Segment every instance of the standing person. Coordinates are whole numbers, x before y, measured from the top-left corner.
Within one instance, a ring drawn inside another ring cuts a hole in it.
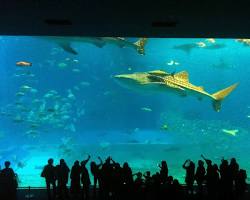
[[[59,199],[63,199],[63,195],[64,196],[68,199],[69,198],[68,187],[67,189],[68,178],[70,170],[66,163],[64,159],[61,159],[60,162],[60,164],[56,166],[56,174],[58,190]]]
[[[160,169],[160,173],[161,181],[163,184],[167,182],[168,174],[168,167],[167,162],[163,160],[161,163],[161,165],[159,165]]]
[[[230,186],[232,192],[233,192],[232,196],[234,194],[235,196],[234,188],[235,188],[234,186],[236,185],[236,181],[239,171],[239,165],[236,160],[235,158],[232,158],[229,165],[229,172],[230,178],[229,176],[230,182]]]
[[[70,176],[71,180],[71,184],[70,189],[73,196],[73,199],[76,199],[77,198],[79,194],[81,189],[80,180],[81,171],[81,167],[78,160],[77,159],[74,163],[74,164],[71,170]]]
[[[198,187],[198,193],[201,195],[203,192],[203,183],[205,179],[205,175],[206,171],[204,166],[204,162],[201,160],[198,161],[198,165],[195,175],[195,179],[197,183]]]
[[[246,170],[240,169],[237,175],[236,174],[235,184],[236,196],[237,200],[245,199],[244,198],[246,193],[247,187],[246,178],[247,180],[247,175]]]
[[[131,199],[133,184],[133,179],[132,170],[127,162],[126,161],[123,165],[123,166],[121,170],[121,180],[122,182],[121,193],[123,197],[123,199]]]
[[[10,168],[11,163],[8,161],[5,162],[5,167],[1,172],[1,176],[2,182],[1,187],[2,185],[1,191],[2,189],[2,195],[1,199],[8,200],[14,200],[16,199],[17,187],[18,186],[17,183],[16,176],[12,168]]]
[[[56,171],[54,165],[53,167],[53,162],[54,162],[52,158],[51,157],[48,161],[48,163],[44,168],[41,174],[41,177],[45,178],[47,191],[48,197],[49,200],[51,199],[51,191],[50,187],[52,184],[53,190],[52,199],[55,199],[56,195],[56,183],[55,185],[56,179]]]
[[[87,156],[89,157],[85,160],[81,162],[81,182],[83,187],[82,190],[82,196],[83,200],[87,200],[89,199],[89,195],[90,185],[91,184],[90,181],[88,169],[87,170],[86,165],[90,159],[90,155]]]
[[[229,169],[229,164],[227,159],[222,158],[219,170],[220,174],[220,182],[221,190],[220,192],[223,199],[229,199],[232,193],[232,190],[231,177]]]
[[[219,196],[220,183],[220,179],[219,170],[217,164],[213,164],[213,170],[211,178],[211,184],[212,182],[210,189],[210,199],[211,199],[215,200],[219,198],[218,194]],[[223,197],[222,199],[224,199]]]
[[[207,190],[209,198],[212,198],[213,188],[213,182],[214,172],[214,168],[212,164],[212,161],[206,158],[202,155],[201,156],[205,161],[207,165],[205,178],[206,182]]]
[[[103,164],[102,160],[99,156],[98,158],[100,161],[99,165],[98,163],[97,165],[96,162],[92,161],[90,164],[90,170],[92,174],[94,179],[93,191],[93,195],[94,199],[96,196],[96,192],[97,184],[99,185],[99,191],[103,190],[102,189],[102,186],[100,182],[101,176],[100,178],[100,173],[101,169],[100,169]]]
[[[188,192],[192,194],[193,194],[193,187],[195,175],[195,165],[193,161],[192,163],[192,161],[188,159],[188,160],[185,161],[183,165],[183,167],[186,171],[186,174],[185,181],[187,185]]]

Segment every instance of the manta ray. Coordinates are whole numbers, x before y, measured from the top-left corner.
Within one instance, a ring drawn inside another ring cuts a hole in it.
[[[144,72],[140,72],[129,74],[125,74],[115,75],[114,78],[118,80],[123,86],[131,88],[138,88],[146,90],[147,89],[155,91],[159,91],[170,92],[177,94],[184,97],[190,95],[198,97],[199,101],[205,98],[212,100],[212,106],[215,111],[219,112],[221,108],[221,103],[223,99],[227,96],[237,87],[238,83],[236,83],[226,88],[216,92],[212,94],[208,93],[202,86],[197,86],[190,83],[189,79],[189,75],[187,71],[182,71],[178,73],[172,74],[174,73],[170,73],[160,70],[155,70],[153,71]]]

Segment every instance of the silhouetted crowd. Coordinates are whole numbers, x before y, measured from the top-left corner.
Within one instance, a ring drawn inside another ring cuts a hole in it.
[[[235,157],[229,161],[223,158],[219,166],[202,155],[203,160],[199,160],[196,169],[194,161],[188,160],[184,162],[182,167],[186,171],[185,180],[186,185],[180,185],[178,180],[169,175],[169,169],[166,161],[162,161],[159,165],[159,171],[152,175],[149,171],[143,173],[133,173],[127,161],[122,166],[109,157],[103,162],[99,156],[99,164],[94,161],[90,162],[90,172],[93,177],[93,181],[91,189],[90,175],[86,166],[90,159],[90,155],[86,160],[80,161],[75,161],[70,171],[64,159],[61,159],[59,165],[53,166],[53,159],[49,159],[47,164],[42,170],[41,177],[45,178],[47,190],[48,199],[78,199],[89,200],[87,199],[114,200],[144,199],[148,200],[155,199],[171,199],[175,200],[190,199],[206,199],[210,200],[223,199],[230,200],[239,199],[243,199],[247,189],[246,181],[247,177],[246,170],[240,169]],[[1,195],[9,195],[7,199],[15,199],[17,184],[15,172],[10,167],[10,162],[6,161],[4,169],[0,171]],[[66,187],[70,178],[70,188]],[[194,186],[195,181],[197,185]]]

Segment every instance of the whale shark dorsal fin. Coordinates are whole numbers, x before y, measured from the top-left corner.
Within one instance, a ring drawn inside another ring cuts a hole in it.
[[[175,74],[174,77],[184,80],[187,82],[189,82],[189,75],[187,71],[182,71],[180,72]]]
[[[162,76],[160,77],[165,76],[169,74],[164,71],[160,70],[152,70],[154,71],[150,71],[147,73],[151,75]]]

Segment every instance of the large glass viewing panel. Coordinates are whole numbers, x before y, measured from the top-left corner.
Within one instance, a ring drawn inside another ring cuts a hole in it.
[[[90,154],[92,160],[97,161],[98,155],[105,159],[110,154],[114,160],[122,163],[128,161],[134,172],[150,170],[155,173],[159,169],[157,165],[162,160],[166,160],[169,167],[169,174],[179,179],[183,184],[185,171],[182,167],[183,162],[189,158],[197,162],[201,154],[219,164],[222,157],[226,159],[236,157],[241,167],[250,172],[250,142],[249,138],[250,118],[250,69],[249,64],[250,46],[250,40],[222,39],[189,39],[121,38],[107,37],[103,38],[69,37],[19,37],[1,36],[0,41],[0,72],[1,76],[0,91],[0,164],[2,168],[5,160],[10,160],[19,177],[19,186],[44,186],[45,182],[40,176],[42,168],[50,157],[54,158],[54,165],[58,164],[60,158],[64,158],[70,167],[76,159],[83,160]]]

